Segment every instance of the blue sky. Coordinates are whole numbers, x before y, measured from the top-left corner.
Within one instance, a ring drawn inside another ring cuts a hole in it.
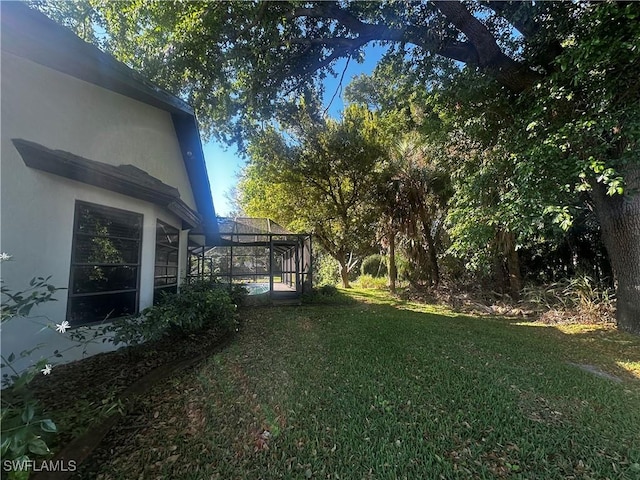
[[[222,216],[229,215],[230,207],[225,195],[237,182],[238,175],[246,161],[237,154],[235,147],[228,147],[213,140],[203,145],[206,164],[212,191],[214,204],[217,215]],[[386,49],[382,47],[370,46],[365,49],[365,60],[361,65],[354,61],[350,61],[343,80],[343,90],[350,82],[353,77],[362,73],[371,73]],[[339,84],[339,78],[345,66],[346,60],[342,60],[336,64],[335,70],[338,74],[338,78],[326,78],[325,83],[325,108],[331,99]],[[343,97],[338,92],[328,111],[329,115],[335,118],[339,117],[343,108]]]

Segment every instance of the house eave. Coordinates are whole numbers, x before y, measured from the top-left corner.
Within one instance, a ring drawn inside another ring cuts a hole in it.
[[[2,2],[2,50],[9,52],[55,70],[172,113],[182,113],[194,116],[194,111],[190,105],[149,81],[137,72],[95,46],[84,41],[67,28],[58,24],[43,14],[19,2]]]
[[[180,195],[177,189],[162,182],[136,167],[129,165],[116,166],[84,158],[65,151],[51,149],[33,142],[21,139],[11,139],[14,145],[20,154],[24,162],[28,167],[108,190],[158,205],[167,209],[176,215],[186,224],[187,228],[194,228],[203,224],[202,216],[197,212],[193,210],[180,199]]]

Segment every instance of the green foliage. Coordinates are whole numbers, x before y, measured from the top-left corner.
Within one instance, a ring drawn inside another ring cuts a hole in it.
[[[231,333],[236,329],[235,315],[237,307],[232,298],[240,299],[244,294],[241,288],[232,288],[223,284],[205,281],[200,281],[187,285],[183,285],[178,294],[164,294],[157,304],[142,311],[139,315],[121,318],[113,321],[114,344],[125,343],[133,345],[155,340],[167,335],[186,335],[197,332],[206,328],[215,328],[222,336]]]
[[[50,277],[36,277],[31,279],[28,288],[24,290],[14,292],[4,285],[3,280],[0,289],[2,300],[0,304],[0,318],[2,323],[14,317],[25,317],[29,315],[33,307],[47,302],[58,301],[53,296],[56,291],[65,289],[56,287],[49,283]]]
[[[55,2],[45,2],[49,13],[79,31],[89,19],[106,29],[108,47],[116,56],[194,105],[205,129],[225,140],[251,141],[251,161],[243,177],[243,206],[260,216],[270,216],[296,231],[311,230],[345,270],[355,264],[347,259],[368,254],[377,226],[403,231],[401,241],[414,282],[438,284],[440,260],[446,249],[479,275],[508,278],[519,288],[519,253],[547,243],[565,241],[554,222],[566,231],[585,208],[605,223],[614,207],[638,201],[640,189],[638,150],[640,135],[640,48],[640,3],[632,2],[417,2],[409,9],[404,2],[196,2],[108,2],[90,0],[91,10],[56,7]],[[320,104],[324,76],[339,73],[341,59],[361,60],[367,44],[381,42],[387,50],[373,76],[360,76],[347,90],[347,99],[376,112],[353,122],[353,110],[347,109],[342,122],[324,121]],[[430,186],[408,180],[425,180],[432,172],[424,162],[400,179],[375,150],[385,151],[401,132],[416,131],[439,157],[435,164],[449,174],[452,194],[442,203]],[[620,286],[619,303],[638,304],[636,275],[631,270],[638,253],[619,248],[618,238],[631,238],[631,245],[640,245],[635,212],[614,228],[602,230]],[[382,185],[391,196],[375,191],[371,185]],[[384,128],[370,128],[383,119]],[[352,194],[363,203],[350,203]]]
[[[569,279],[565,279],[540,287],[528,287],[523,290],[523,300],[540,306],[546,309],[560,309],[567,310],[576,309],[585,312],[601,311],[602,306],[608,308],[612,307],[615,296],[613,289],[599,285],[590,276],[582,275]]]
[[[403,281],[411,279],[412,273],[412,263],[402,251],[396,251],[396,267],[397,271],[398,279]]]
[[[47,359],[40,360],[34,366],[18,372],[13,365],[17,357],[13,352],[7,355],[3,352],[1,356],[2,361],[1,368],[12,371],[11,375],[3,372],[3,384],[11,386],[3,392],[0,413],[0,422],[2,426],[0,437],[0,457],[4,460],[27,462],[34,456],[46,456],[50,454],[46,437],[57,432],[56,424],[49,418],[43,414],[29,387],[32,380],[44,369],[50,369]],[[27,317],[35,306],[55,300],[52,295],[60,289],[48,283],[49,277],[39,277],[31,279],[28,290],[14,292],[2,283],[1,321],[4,325],[16,317]],[[38,347],[20,353],[19,358],[28,358]],[[16,470],[9,474],[9,478],[20,478],[22,473]],[[2,261],[11,258],[2,253]]]
[[[354,285],[360,288],[369,289],[386,290],[388,287],[388,280],[384,277],[373,276],[368,274],[361,274],[358,278]]]
[[[3,458],[16,459],[31,454],[45,456],[50,453],[43,436],[48,433],[57,433],[57,427],[51,419],[44,418],[39,413],[39,409],[36,401],[32,399],[24,401],[24,396],[30,395],[24,391],[26,386],[12,388],[10,392],[4,394],[5,398],[4,402],[16,402],[2,409],[2,438],[0,442],[0,453]]]
[[[330,285],[334,286],[340,282],[340,266],[337,260],[330,256],[324,253],[314,252],[314,278],[313,283],[320,286],[325,285]]]
[[[410,265],[406,272],[411,283],[425,283],[437,286],[440,279],[440,270],[438,260],[444,232],[443,226],[449,200],[452,194],[450,174],[442,166],[441,155],[432,144],[425,143],[423,139],[415,132],[404,136],[392,151],[392,157],[389,167],[393,180],[386,185],[387,194],[383,197],[385,206],[383,217],[400,236],[399,243]]]
[[[340,121],[329,119],[317,121],[306,111],[297,116],[301,123],[291,134],[295,140],[288,142],[285,135],[269,128],[249,146],[250,160],[242,175],[239,185],[244,210],[250,215],[271,218],[287,226],[290,230],[312,232],[316,241],[345,268],[352,267],[351,259],[369,251],[375,237],[375,225],[378,214],[375,192],[381,173],[381,165],[386,155],[384,119],[362,107],[352,106],[345,111]]]
[[[228,286],[228,292],[232,302],[237,306],[243,305],[245,300],[249,293],[247,289],[244,285],[240,284],[232,284]]]
[[[337,294],[338,290],[336,286],[334,285],[322,285],[317,289],[320,295],[327,296],[333,296]]]
[[[304,304],[323,305],[346,305],[353,304],[353,299],[342,292],[334,285],[323,285],[319,287],[314,287],[312,291],[304,293],[302,297],[302,301]]]
[[[158,339],[166,334],[168,327],[168,321],[161,324],[146,321],[145,310],[139,314],[115,319],[110,326],[110,330],[114,333],[113,340],[114,345],[124,344],[131,345],[138,345],[150,340]]]
[[[362,261],[361,268],[361,275],[367,275],[378,278],[386,277],[387,273],[387,260],[385,256],[379,254],[375,254],[367,257]]]

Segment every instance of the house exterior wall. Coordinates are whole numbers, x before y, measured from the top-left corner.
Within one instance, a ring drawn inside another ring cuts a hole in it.
[[[195,210],[195,203],[169,113],[3,52],[1,103],[2,114],[0,179],[0,249],[13,257],[11,261],[1,263],[1,273],[6,286],[14,291],[26,289],[32,277],[50,277],[49,283],[66,289],[69,285],[75,205],[77,200],[143,214],[143,223],[139,302],[140,309],[150,306],[153,300],[156,228],[157,219],[181,230],[182,220],[159,206],[100,188],[27,167],[11,142],[14,137],[38,143],[52,149],[59,149],[93,160],[115,165],[132,164],[179,190],[182,200]],[[37,344],[44,344],[30,359],[16,365],[21,368],[42,358],[51,358],[53,350],[66,351],[56,362],[67,362],[113,348],[112,343],[99,341],[84,348],[74,348],[68,337],[43,326],[62,322],[66,318],[67,290],[60,290],[54,295],[57,300],[33,308],[30,318],[15,319],[2,326],[2,355],[31,348]],[[187,232],[181,232],[179,271],[184,274],[187,262]]]
[[[3,149],[5,139],[22,138],[42,145],[51,149],[59,149],[93,160],[113,165],[132,164],[165,183],[178,189],[184,202],[195,211],[196,207],[171,118],[169,113],[6,52],[2,52],[2,129]]]

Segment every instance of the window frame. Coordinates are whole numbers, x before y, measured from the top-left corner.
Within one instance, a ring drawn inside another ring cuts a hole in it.
[[[180,258],[180,229],[169,224],[159,219],[156,219],[154,265],[153,303],[157,303],[160,297],[160,292],[164,291],[177,292],[180,281],[179,280],[180,274],[179,270]],[[169,265],[168,260],[164,263],[159,263],[158,258],[159,244],[163,248],[175,252],[176,256],[176,261],[175,265]],[[175,283],[158,285],[155,282],[160,278],[167,279],[174,275],[166,275],[166,269],[164,275],[156,275],[156,268],[175,268]],[[177,235],[177,242],[176,246],[164,243],[158,241],[159,232],[162,227],[168,233]]]
[[[69,285],[67,298],[66,317],[70,322],[72,328],[100,323],[105,321],[110,321],[124,315],[81,321],[72,321],[72,311],[73,299],[77,298],[97,296],[135,293],[134,308],[133,314],[139,313],[142,260],[144,221],[144,215],[140,213],[79,200],[75,200],[74,209],[74,219],[73,223],[71,257],[69,271]],[[108,268],[115,267],[136,267],[135,288],[101,291],[74,293],[75,274],[77,268],[99,266]],[[77,262],[79,237],[90,238],[110,238],[128,241],[136,241],[138,245],[136,263],[101,263]],[[106,215],[116,215],[136,216],[139,221],[139,234],[137,238],[109,235],[103,236],[80,232],[79,227],[80,220],[79,210],[84,207],[92,209]]]

